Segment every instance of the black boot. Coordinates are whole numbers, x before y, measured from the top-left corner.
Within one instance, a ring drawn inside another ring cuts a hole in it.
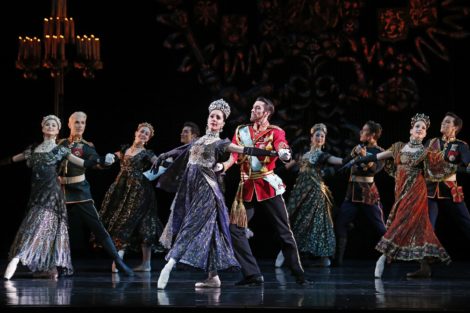
[[[339,237],[338,240],[336,258],[335,262],[336,266],[342,266],[343,264],[343,259],[346,247],[347,241],[347,237]]]
[[[431,270],[431,268],[429,262],[426,260],[424,259],[420,261],[420,269],[414,272],[408,273],[407,272],[407,277],[410,278],[430,278],[432,273]]]
[[[102,241],[102,245],[104,249],[113,259],[117,268],[124,273],[129,276],[134,276],[134,271],[133,273],[132,269],[127,266],[119,255],[113,242],[111,238],[107,237]]]

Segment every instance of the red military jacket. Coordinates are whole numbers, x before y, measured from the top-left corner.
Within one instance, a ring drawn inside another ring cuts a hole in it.
[[[232,153],[232,158],[240,165],[243,197],[243,201],[250,202],[255,194],[258,201],[262,201],[283,193],[285,190],[285,185],[279,177],[273,173],[277,157],[239,155],[238,153]],[[269,125],[267,129],[258,133],[253,129],[253,125],[240,125],[235,132],[232,142],[241,146],[251,146],[262,149],[271,150],[288,149],[289,147],[285,137],[285,133],[280,127],[273,125]]]

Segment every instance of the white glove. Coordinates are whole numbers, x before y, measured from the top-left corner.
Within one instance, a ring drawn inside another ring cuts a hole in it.
[[[144,176],[150,181],[152,181],[156,179],[164,173],[166,172],[167,168],[162,166],[159,166],[158,169],[158,171],[153,171],[155,170],[151,169],[143,173]]]
[[[112,165],[115,161],[115,155],[111,153],[107,153],[105,157],[105,165]]]
[[[217,173],[223,171],[224,167],[222,163],[216,163],[216,164],[213,168],[214,172]]]
[[[253,237],[254,235],[253,231],[251,229],[247,228],[245,230],[245,235],[247,239],[249,239]]]
[[[285,162],[287,162],[292,158],[291,153],[289,149],[281,149],[278,151],[278,155],[281,160]]]

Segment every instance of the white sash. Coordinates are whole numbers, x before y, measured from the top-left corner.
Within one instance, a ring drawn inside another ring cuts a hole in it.
[[[255,146],[254,145],[254,144],[251,137],[248,126],[244,127],[239,130],[240,136],[240,138],[244,146],[251,147]],[[261,163],[257,157],[250,157],[250,161],[251,167],[253,171],[258,172],[262,168],[262,164]]]
[[[266,181],[275,189],[276,195],[282,195],[285,191],[285,186],[280,177],[273,173],[261,178]],[[244,146],[253,147],[254,145],[249,131],[249,127],[247,126],[239,130],[241,140]],[[250,164],[253,171],[259,172],[263,166],[257,157],[250,157]]]

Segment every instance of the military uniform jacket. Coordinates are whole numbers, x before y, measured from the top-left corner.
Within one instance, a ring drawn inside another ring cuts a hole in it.
[[[273,171],[278,157],[258,156],[250,156],[234,153],[232,153],[232,158],[240,165],[241,175],[243,201],[250,202],[255,195],[257,201],[261,201],[272,198],[285,192],[285,185],[279,177]],[[285,133],[279,126],[269,125],[267,129],[258,133],[253,129],[253,125],[241,125],[236,130],[232,142],[238,145],[254,147],[262,149],[271,150],[288,149],[289,147],[285,137]]]
[[[352,166],[345,199],[349,201],[371,205],[375,205],[380,203],[380,196],[377,188],[373,180],[375,175],[384,168],[384,161],[377,161],[379,162],[374,162],[372,166],[365,166],[363,167],[359,164]],[[367,155],[375,155],[385,150],[378,146],[367,146],[366,149]],[[351,153],[352,157],[356,156],[354,150]],[[368,179],[371,182],[367,182]]]
[[[80,202],[93,201],[90,189],[90,185],[86,178],[82,182],[67,184],[62,184],[66,199],[66,203],[75,203]],[[58,144],[69,148],[72,154],[82,159],[96,159],[100,156],[97,153],[93,144],[83,139],[76,141],[72,141],[69,139],[61,139]],[[82,175],[85,175],[85,169],[65,160],[60,171],[60,176],[65,177],[74,177]]]
[[[428,198],[443,199],[451,199],[455,202],[462,202],[464,194],[461,186],[458,186],[455,175],[457,171],[458,165],[468,166],[470,162],[470,153],[468,144],[462,140],[454,139],[446,141],[441,138],[434,138],[425,143],[428,150],[428,157],[425,161],[425,175],[427,188]]]

